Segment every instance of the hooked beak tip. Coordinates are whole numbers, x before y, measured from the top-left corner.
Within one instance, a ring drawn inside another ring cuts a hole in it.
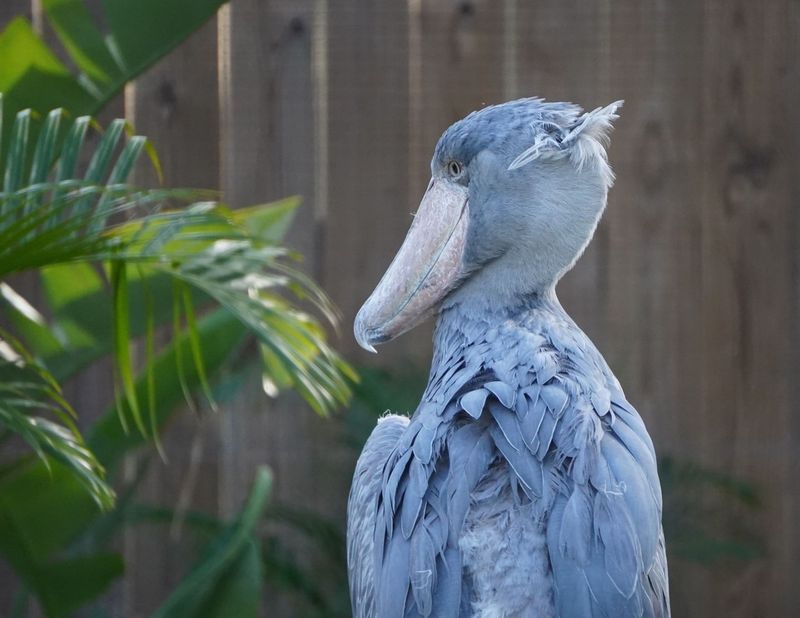
[[[359,342],[359,345],[365,350],[372,353],[377,354],[377,350],[373,346],[368,343],[364,342]]]
[[[364,322],[363,309],[361,310],[357,316],[354,325],[354,336],[359,346],[365,350],[372,353],[377,354],[377,351],[372,344],[373,341],[378,343],[382,340],[378,337],[374,337],[374,331],[366,326]]]

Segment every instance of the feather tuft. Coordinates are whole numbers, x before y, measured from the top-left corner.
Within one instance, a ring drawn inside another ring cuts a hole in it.
[[[478,419],[483,411],[484,405],[489,393],[486,389],[481,388],[470,392],[462,396],[459,402],[460,407],[470,415],[473,419]]]
[[[565,507],[559,538],[559,549],[563,555],[576,561],[579,565],[584,566],[589,563],[591,553],[592,529],[592,501],[585,486],[576,485]]]

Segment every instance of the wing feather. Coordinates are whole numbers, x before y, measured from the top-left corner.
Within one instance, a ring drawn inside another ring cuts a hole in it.
[[[555,596],[559,615],[563,617],[640,616],[655,618],[668,617],[666,560],[661,529],[661,499],[652,444],[636,411],[616,393],[607,407],[603,393],[594,397],[585,392],[584,398],[570,398],[557,419],[556,438],[548,449],[565,472],[565,482],[569,490],[553,488],[544,494],[556,495],[547,523],[548,548],[553,570]],[[558,382],[552,382],[546,392],[548,401],[547,424],[553,423],[552,408],[561,407],[564,399],[555,392]]]
[[[409,420],[406,416],[388,415],[381,419],[368,440],[357,462],[348,502],[347,517],[347,557],[351,600],[354,618],[370,618],[375,616],[374,543],[378,503],[383,487],[384,470],[388,457],[408,426]]]

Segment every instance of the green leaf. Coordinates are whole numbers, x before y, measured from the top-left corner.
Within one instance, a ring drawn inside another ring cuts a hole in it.
[[[114,337],[111,318],[113,314],[111,299],[97,272],[85,264],[65,264],[43,269],[42,277],[52,315],[51,326],[63,342],[64,351],[46,357],[45,362],[59,381],[69,378],[88,365],[112,352]],[[134,338],[147,337],[148,324],[155,328],[171,322],[173,313],[172,280],[166,273],[142,267],[138,267],[128,274],[130,335]],[[208,305],[209,299],[193,290],[192,297],[194,302],[203,307]]]
[[[91,184],[100,183],[105,176],[112,161],[112,157],[113,153],[125,131],[132,132],[132,128],[126,120],[122,119],[115,119],[109,125],[105,131],[96,150],[91,159],[84,178]]]
[[[81,116],[72,124],[66,137],[63,146],[56,181],[63,181],[77,177],[76,173],[78,157],[84,142],[87,130],[93,120],[88,116]]]
[[[183,303],[184,314],[186,317],[186,328],[192,356],[195,368],[204,394],[211,407],[216,411],[217,407],[213,397],[206,373],[204,361],[198,333],[197,324],[190,289],[185,285],[180,285],[180,291]]]
[[[211,374],[216,374],[240,347],[248,332],[236,318],[223,310],[219,309],[197,320],[197,330],[206,370]],[[157,355],[153,362],[153,370],[157,378],[155,382],[155,397],[159,404],[156,413],[156,425],[160,428],[170,419],[177,405],[182,402],[184,397],[177,368],[176,349],[180,348],[186,357],[190,354],[187,335],[175,339]],[[146,438],[135,432],[126,433],[120,424],[115,407],[111,407],[87,433],[87,443],[100,461],[109,468],[117,464],[127,451],[143,443]],[[191,363],[186,369],[185,379],[189,388],[194,390],[200,387],[200,379]],[[137,379],[135,387],[138,399],[147,398],[147,381],[146,373]]]
[[[131,342],[129,318],[129,306],[126,270],[125,263],[115,261],[112,265],[112,292],[114,319],[115,359],[127,406],[130,410],[136,425],[142,434],[147,435],[139,405],[139,400],[134,383],[135,379],[130,353],[130,346]],[[124,407],[120,404],[119,408],[120,420],[127,431]]]
[[[97,553],[45,564],[38,567],[33,581],[26,582],[36,593],[44,608],[46,615],[50,618],[59,618],[69,616],[84,605],[104,592],[112,582],[124,573],[124,563],[121,555],[114,553]]]
[[[0,35],[0,92],[4,92],[3,122],[7,123],[16,116],[19,111],[30,108],[42,113],[54,108],[63,107],[80,115],[80,109],[93,106],[93,98],[34,31],[29,22],[23,16],[12,20]],[[8,141],[4,139],[0,152],[5,152]]]
[[[120,59],[127,73],[137,74],[169,51],[213,16],[224,2],[220,0],[173,0],[167,3],[162,0],[138,0],[134,4],[128,0],[102,0],[107,22],[110,28],[110,44]]]
[[[0,36],[0,85],[0,91],[8,92],[19,79],[33,67],[47,74],[60,75],[69,75],[67,68],[60,62],[56,56],[34,31],[29,22],[23,17],[17,17],[10,21]]]
[[[51,461],[49,470],[39,462],[32,462],[0,478],[0,550],[30,591],[38,597],[49,617],[67,616],[87,601],[104,591],[110,582],[122,573],[122,559],[116,554],[81,555],[64,560],[54,560],[50,557],[81,532],[85,522],[96,515],[97,509],[78,482],[74,474],[56,461]]]
[[[7,335],[5,342],[0,338],[0,425],[20,436],[47,465],[50,456],[62,462],[85,487],[100,506],[107,508],[113,501],[113,493],[104,480],[104,472],[91,451],[87,449],[72,420],[74,413],[62,396],[58,386],[48,372],[29,357],[24,356],[25,352],[16,342],[11,344]],[[40,411],[47,411],[55,420],[39,415]]]
[[[31,565],[48,561],[53,553],[63,548],[81,532],[88,521],[92,520],[100,511],[72,471],[58,462],[50,460],[49,467],[38,460],[32,460],[0,478],[0,552],[21,572],[25,572]]]
[[[266,376],[265,385],[277,386],[290,380],[292,385],[314,409],[321,413],[326,413],[349,400],[350,390],[346,377],[351,371],[326,343],[320,325],[304,313],[295,309],[272,291],[287,287],[293,291],[309,292],[307,297],[332,318],[333,314],[327,299],[314,285],[278,262],[283,253],[270,247],[258,248],[246,243],[221,243],[186,260],[173,274],[208,294],[239,319],[254,333],[266,350],[263,356],[273,374]]]
[[[109,51],[103,36],[92,20],[83,0],[43,0],[42,5],[48,20],[76,66],[94,82],[98,82],[107,88],[112,87],[114,83],[124,79],[123,71]]]
[[[235,210],[231,213],[235,221],[246,228],[250,233],[267,243],[276,244],[281,242],[293,221],[300,203],[300,197],[291,197],[269,204],[256,205]]]
[[[4,192],[8,194],[14,192],[20,187],[25,171],[25,167],[27,160],[27,149],[30,136],[30,122],[32,114],[32,110],[23,110],[18,113],[12,128],[8,156],[6,164],[4,183]],[[7,203],[4,209],[9,207],[13,208],[17,204],[13,202]]]
[[[15,433],[25,440],[40,458],[46,461],[47,454],[51,454],[65,463],[84,480],[88,487],[94,489],[95,485],[102,485],[101,473],[97,468],[93,455],[85,449],[76,430],[70,423],[60,424],[32,413],[33,408],[46,409],[56,414],[60,411],[57,404],[44,403],[33,399],[36,395],[30,387],[32,383],[23,383],[18,382],[6,384],[0,393],[0,426]],[[3,374],[8,374],[5,363],[0,369]],[[86,466],[91,466],[87,476]],[[104,487],[105,493],[110,493],[108,489]]]
[[[225,0],[136,0],[103,0],[104,19],[96,22],[82,0],[43,0],[42,5],[45,14],[61,44],[75,64],[78,73],[71,73],[23,18],[13,19],[0,35],[0,91],[6,92],[8,107],[5,118],[12,118],[18,111],[27,107],[43,112],[54,107],[64,107],[75,116],[96,113],[121,90],[123,86],[175,47],[214,15]]]
[[[186,376],[187,371],[185,362],[186,352],[180,344],[174,347],[177,376],[179,384],[185,400],[193,412],[197,413]],[[181,286],[179,281],[173,281],[173,325],[172,330],[174,338],[177,338],[182,330],[181,315],[182,317]]]
[[[35,594],[50,616],[72,615],[73,611],[101,594],[112,581],[121,575],[122,560],[114,554],[96,553],[98,545],[85,538],[94,528],[93,523],[106,522],[116,516],[117,511],[101,514],[77,482],[74,475],[58,462],[52,461],[50,471],[38,461],[32,461],[14,469],[0,478],[0,551],[25,584],[26,588]],[[60,557],[68,547],[67,560]]]
[[[142,274],[140,267],[138,271],[143,285],[146,319],[145,340],[144,378],[146,387],[150,429],[158,452],[165,457],[158,434],[157,421],[157,401],[155,387],[155,370],[154,366],[155,352],[155,322],[154,299],[146,278]]]
[[[219,579],[207,599],[201,611],[189,614],[204,618],[227,618],[234,616],[243,618],[259,616],[259,610],[261,606],[264,577],[262,571],[262,564],[257,543],[250,539],[239,553],[235,561]],[[183,615],[178,612],[176,616]]]
[[[255,482],[245,505],[235,523],[224,531],[209,547],[202,558],[161,607],[153,614],[154,618],[178,618],[228,616],[242,617],[257,616],[261,591],[260,559],[253,536],[254,529],[261,517],[271,488],[271,474],[262,466],[257,472]]]
[[[47,359],[47,364],[59,379],[69,377],[84,366],[110,352],[113,339],[113,329],[109,318],[112,314],[111,302],[102,281],[95,270],[85,264],[70,263],[47,267],[42,272],[44,287],[53,316],[52,325],[65,347],[64,352]],[[253,219],[260,235],[267,238],[277,238],[281,234],[270,226],[284,227],[296,204],[296,200],[286,200],[275,204],[245,209],[247,217],[224,209],[209,210],[207,206],[201,209],[189,208],[184,219],[176,213],[166,213],[160,218],[124,224],[114,232],[132,245],[130,250],[164,257],[198,253],[211,247],[214,237],[237,234],[231,223],[249,228]],[[129,273],[130,331],[132,337],[143,337],[148,319],[152,318],[154,325],[159,326],[172,322],[175,302],[183,303],[180,296],[174,302],[171,290],[174,273],[163,265],[159,268],[141,267]],[[265,355],[265,366],[271,379],[275,381],[280,389],[292,387],[293,381],[280,361],[272,361],[271,352]],[[199,308],[206,307],[211,299],[197,287],[190,285],[192,303]],[[191,224],[193,220],[206,221],[219,215],[215,223]],[[144,302],[144,286],[150,290],[150,302]],[[252,263],[242,262],[239,267],[250,268]],[[152,307],[152,316],[145,309],[145,305]],[[254,268],[263,268],[266,264],[255,264]],[[180,240],[187,237],[194,240]]]
[[[0,306],[16,331],[27,344],[28,349],[32,350],[34,356],[43,357],[52,356],[61,352],[63,348],[39,311],[5,282],[0,282]]]
[[[133,136],[128,140],[119,156],[110,173],[107,183],[112,186],[124,183],[132,170],[147,142],[146,138],[139,136]],[[101,216],[95,218],[91,225],[90,232],[95,232],[103,230],[106,226],[107,222],[107,218],[113,207],[113,202],[114,192],[109,192],[104,195],[97,206],[97,211]]]
[[[36,184],[45,182],[54,159],[54,155],[56,147],[56,142],[60,133],[61,122],[65,115],[65,111],[60,108],[52,111],[48,114],[38,139],[29,180],[29,184]]]

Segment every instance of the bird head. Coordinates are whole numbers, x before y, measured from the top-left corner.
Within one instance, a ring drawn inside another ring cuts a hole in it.
[[[491,307],[512,302],[523,294],[551,292],[562,275],[571,268],[589,242],[602,213],[613,178],[604,147],[621,101],[587,113],[570,103],[547,103],[540,99],[522,99],[478,110],[449,127],[438,141],[431,164],[431,179],[405,240],[379,284],[361,308],[355,320],[354,331],[358,343],[368,350],[405,332],[447,304],[467,303]]]

